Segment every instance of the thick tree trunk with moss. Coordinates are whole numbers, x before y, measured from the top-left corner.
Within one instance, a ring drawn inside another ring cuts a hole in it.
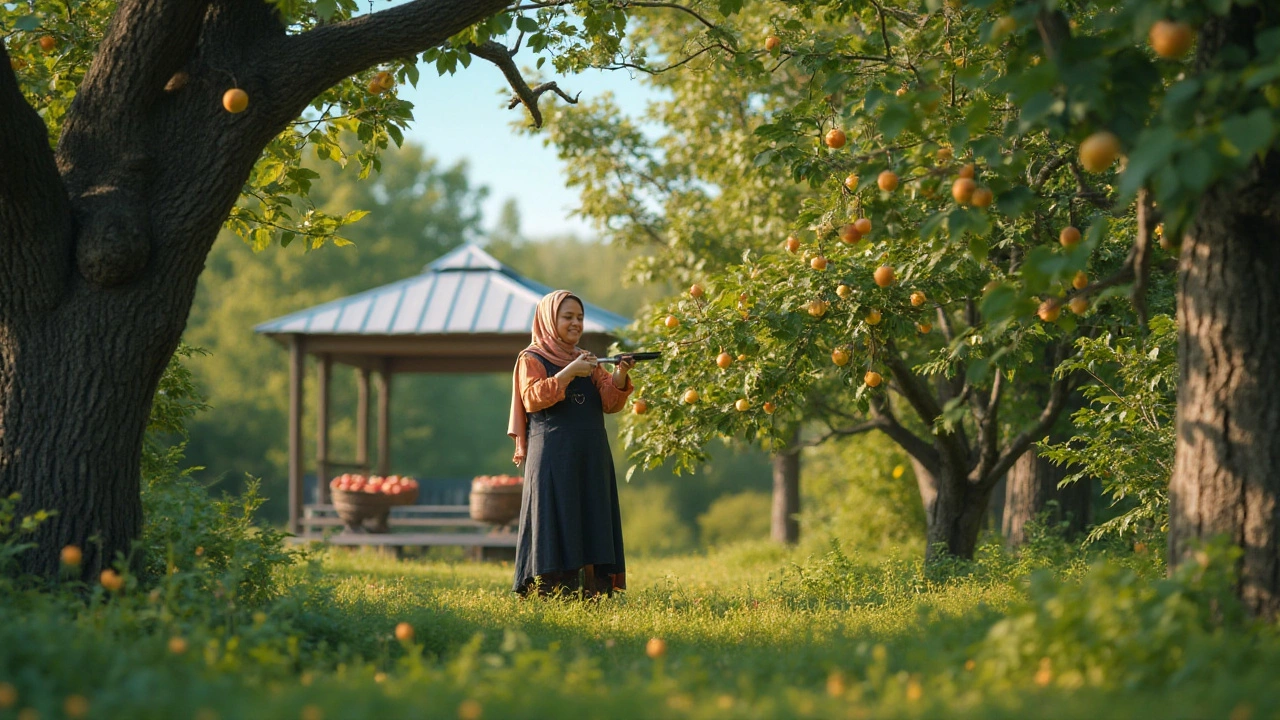
[[[23,97],[5,50],[0,43],[0,346],[0,495],[21,494],[20,513],[55,512],[34,537],[38,548],[22,555],[23,570],[47,576],[56,573],[60,548],[71,543],[85,547],[84,572],[89,575],[128,549],[140,530],[139,466],[142,440],[156,384],[181,335],[208,250],[264,147],[319,94],[351,73],[433,46],[509,3],[498,1],[422,0],[297,35],[288,35],[269,4],[255,0],[229,2],[121,0],[65,119],[55,150],[43,120]],[[248,110],[234,115],[221,110],[220,98],[233,79],[251,97]]]
[[[1212,190],[1181,250],[1179,286],[1179,346],[1181,369],[1178,397],[1176,461],[1170,489],[1170,556],[1173,565],[1188,561],[1198,543],[1222,536],[1241,549],[1239,593],[1252,612],[1269,617],[1280,615],[1280,414],[1280,241],[1280,158],[1274,151],[1262,162],[1256,162],[1242,185]]]
[[[800,510],[800,452],[798,448],[772,456],[773,488],[771,522],[771,538],[776,542],[786,544],[796,544],[799,539],[799,531],[798,514]]]
[[[1048,508],[1052,502],[1056,508],[1050,517],[1052,522],[1066,522],[1068,535],[1075,536],[1084,531],[1089,521],[1091,498],[1091,488],[1087,482],[1075,482],[1060,488],[1059,484],[1068,474],[1067,468],[1058,466],[1041,456],[1033,446],[1020,457],[1008,474],[1002,518],[1002,530],[1007,546],[1018,547],[1026,541],[1025,526]]]

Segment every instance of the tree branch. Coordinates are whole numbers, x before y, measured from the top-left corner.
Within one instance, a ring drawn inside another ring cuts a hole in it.
[[[508,105],[508,109],[512,109],[518,104],[523,104],[531,116],[534,128],[540,128],[544,122],[538,103],[540,96],[547,91],[552,91],[571,104],[577,104],[577,97],[570,97],[553,82],[543,83],[532,89],[527,83],[513,60],[513,53],[499,43],[491,40],[482,45],[469,44],[468,49],[471,54],[491,62],[502,71],[515,95]]]
[[[32,311],[48,307],[61,296],[69,268],[67,261],[72,240],[71,207],[59,174],[44,122],[22,95],[5,48],[0,41],[0,128],[4,129],[0,134],[0,321],[20,306]]]
[[[1149,193],[1145,187],[1138,191],[1137,202],[1137,231],[1132,255],[1133,259],[1134,283],[1131,292],[1131,299],[1141,327],[1145,331],[1148,326],[1146,298],[1147,285],[1153,253],[1152,248],[1152,236],[1155,223],[1155,210],[1151,202]]]
[[[805,447],[815,447],[835,437],[843,437],[856,435],[879,429],[884,430],[886,425],[882,420],[873,419],[864,422],[840,428],[828,426],[828,432],[816,438],[794,444],[788,448],[788,452]]]
[[[291,89],[281,100],[291,111],[287,113],[291,118],[314,97],[346,77],[383,62],[412,55],[441,44],[457,33],[509,6],[511,0],[414,0],[400,5],[284,38],[270,54],[272,69],[283,72],[273,77],[289,77]]]
[[[1033,426],[1013,438],[999,455],[997,460],[986,469],[985,473],[978,475],[977,480],[980,485],[989,487],[994,485],[1012,466],[1021,455],[1036,441],[1047,434],[1060,415],[1076,386],[1076,377],[1074,372],[1057,377],[1051,384],[1049,401]],[[1060,344],[1054,352],[1053,365],[1055,370],[1070,354],[1072,347],[1067,344]]]
[[[872,397],[870,405],[873,418],[884,424],[879,429],[891,438],[905,451],[935,475],[941,467],[941,461],[937,452],[931,443],[921,438],[905,427],[901,425],[892,411],[887,396],[876,395]]]

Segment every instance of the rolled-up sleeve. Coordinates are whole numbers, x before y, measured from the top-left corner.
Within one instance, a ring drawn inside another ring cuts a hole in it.
[[[616,413],[624,408],[630,395],[635,389],[630,374],[627,378],[626,385],[623,389],[619,389],[613,384],[612,374],[601,366],[597,366],[593,371],[592,379],[601,396],[603,411],[607,413]]]
[[[517,368],[517,380],[521,397],[526,413],[534,413],[550,407],[563,400],[565,396],[565,389],[557,378],[547,376],[547,371],[542,362],[526,353],[520,356]]]

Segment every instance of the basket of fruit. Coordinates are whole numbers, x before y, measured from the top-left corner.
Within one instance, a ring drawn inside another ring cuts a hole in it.
[[[385,477],[344,474],[333,479],[330,484],[334,509],[350,531],[384,533],[389,531],[387,523],[391,506],[410,505],[417,501],[418,493],[418,482],[412,478],[395,475]],[[373,522],[366,526],[366,521]]]
[[[523,477],[496,474],[496,476],[478,476],[473,479],[470,494],[470,515],[473,520],[499,525],[507,525],[519,518],[523,491]]]

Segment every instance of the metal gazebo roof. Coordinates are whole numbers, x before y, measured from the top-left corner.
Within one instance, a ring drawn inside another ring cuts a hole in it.
[[[511,369],[516,353],[527,345],[536,303],[553,289],[524,277],[473,244],[465,244],[431,263],[419,275],[300,311],[258,325],[254,331],[287,344],[293,339],[303,339],[307,354],[330,354],[335,362],[363,367],[375,367],[374,359],[387,358],[393,372],[485,372]],[[615,331],[630,323],[627,318],[586,303],[582,345],[602,353]]]

